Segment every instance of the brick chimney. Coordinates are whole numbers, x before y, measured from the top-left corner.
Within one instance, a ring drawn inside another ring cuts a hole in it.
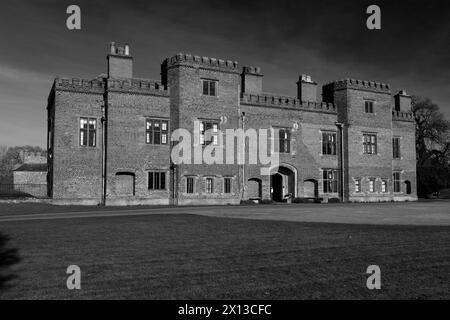
[[[130,54],[130,49],[128,43],[123,47],[116,46],[115,42],[111,42],[110,47],[110,52],[107,56],[108,66],[108,78],[133,78],[133,58]]]
[[[263,76],[261,73],[261,69],[258,67],[249,66],[245,66],[241,75],[241,91],[243,92],[250,93],[254,93],[261,94],[262,92],[262,82]]]
[[[394,97],[395,107],[394,105],[395,111],[397,111],[407,112],[411,111],[411,96],[407,94],[405,90],[400,90]]]
[[[301,75],[298,82],[297,83],[298,90],[298,94],[297,96],[300,101],[317,102],[317,83],[313,81],[312,82],[311,76],[302,74],[304,75]]]

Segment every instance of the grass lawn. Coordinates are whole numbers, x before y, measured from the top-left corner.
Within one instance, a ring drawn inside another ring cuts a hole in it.
[[[18,249],[22,261],[10,268],[19,277],[9,282],[10,288],[1,288],[0,299],[53,299],[57,298],[72,299],[128,298],[133,299],[268,299],[366,299],[400,298],[411,299],[450,299],[450,227],[345,225],[335,224],[287,222],[218,218],[182,214],[178,215],[161,215],[6,222],[0,223],[0,232],[10,237],[9,247]],[[79,265],[82,271],[81,290],[69,291],[66,287],[66,268],[72,264]],[[373,263],[381,267],[382,290],[371,290],[366,289],[366,268]]]

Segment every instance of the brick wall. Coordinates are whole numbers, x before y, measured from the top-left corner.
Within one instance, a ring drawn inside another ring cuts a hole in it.
[[[81,199],[99,203],[102,195],[102,106],[108,103],[107,195],[109,204],[131,204],[142,203],[165,204],[216,204],[237,203],[241,200],[254,196],[260,180],[262,199],[271,198],[270,175],[261,175],[261,164],[240,166],[235,158],[234,164],[186,164],[172,165],[170,160],[171,144],[163,145],[145,144],[145,126],[147,117],[169,120],[169,130],[187,129],[194,138],[194,122],[200,120],[217,122],[221,131],[245,127],[254,129],[287,128],[291,130],[291,148],[289,153],[280,154],[280,164],[294,176],[293,197],[311,196],[311,183],[315,184],[319,196],[325,199],[339,197],[339,193],[323,193],[323,169],[341,169],[340,152],[335,155],[322,155],[322,131],[335,132],[341,144],[337,122],[343,124],[344,194],[346,200],[361,201],[415,200],[416,196],[414,122],[404,102],[400,113],[393,112],[394,102],[388,85],[351,79],[333,82],[323,87],[323,102],[306,102],[297,98],[264,94],[262,90],[262,75],[259,68],[249,67],[242,73],[236,62],[182,54],[164,60],[162,67],[162,81],[115,78],[87,80],[79,79],[56,79],[49,101],[49,130],[53,148],[49,148],[49,176],[54,199]],[[88,117],[97,119],[97,142],[95,147],[81,147],[79,140],[79,117]],[[148,171],[166,172],[166,190],[148,190]],[[377,155],[363,154],[363,132],[377,134]],[[217,94],[213,96],[203,95],[202,79],[217,81]],[[401,171],[402,192],[394,194],[392,190],[392,171]],[[392,153],[392,136],[401,137],[401,159],[394,160]],[[364,111],[364,101],[374,101],[374,114],[369,114]],[[194,178],[194,193],[187,193],[186,183],[188,177]],[[376,192],[368,192],[368,178],[376,178]],[[213,178],[213,193],[206,193],[206,178]],[[231,193],[224,193],[224,178],[231,178]],[[362,178],[362,192],[355,193],[355,178]],[[389,182],[387,193],[380,192],[382,178]],[[233,150],[225,150],[225,154],[233,151],[236,158],[238,147],[236,143]],[[133,181],[133,191],[126,189],[127,181]],[[406,181],[411,184],[411,194],[406,194]],[[247,144],[247,154],[254,152]]]

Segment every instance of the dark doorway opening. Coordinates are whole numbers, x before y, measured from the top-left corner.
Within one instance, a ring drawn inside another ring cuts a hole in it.
[[[405,183],[406,193],[407,194],[411,194],[412,190],[411,192],[411,182],[407,180],[403,183]]]
[[[282,202],[283,200],[283,178],[280,173],[276,173],[272,175],[271,176],[271,184],[272,200],[278,202]]]

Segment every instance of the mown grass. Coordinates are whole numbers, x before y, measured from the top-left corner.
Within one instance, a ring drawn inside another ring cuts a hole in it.
[[[0,299],[181,299],[429,299],[450,299],[450,227],[342,225],[338,224],[305,223],[216,218],[188,215],[150,215],[143,216],[4,222],[0,224],[0,232],[12,238],[8,246],[18,249],[21,261],[10,269],[19,277],[9,282],[10,288],[1,290]],[[72,264],[80,265],[82,273],[82,289],[70,291],[66,287],[66,268]],[[366,289],[366,268],[373,264],[381,266],[382,290],[371,290]]]

